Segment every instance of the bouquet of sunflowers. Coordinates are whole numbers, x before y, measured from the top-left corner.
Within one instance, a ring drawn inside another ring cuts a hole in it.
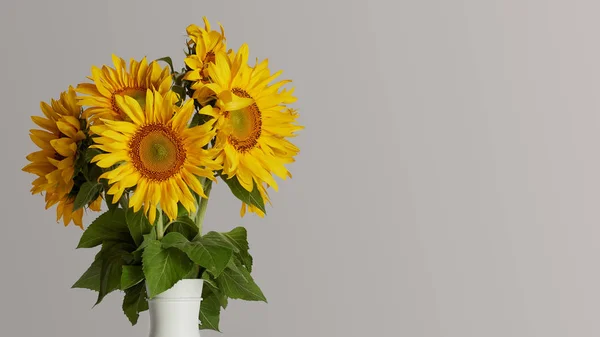
[[[125,61],[113,55],[114,66],[92,67],[88,82],[70,88],[49,104],[41,102],[42,117],[34,116],[31,120],[41,128],[30,130],[30,138],[40,149],[26,157],[31,162],[22,169],[37,176],[33,183],[32,194],[45,194],[46,208],[56,205],[57,219],[67,225],[72,223],[84,230],[83,210],[101,212],[103,201],[107,208],[83,232],[78,248],[100,247],[94,261],[73,287],[90,289],[98,292],[97,304],[109,293],[119,290],[124,291],[123,310],[132,324],[136,325],[140,312],[148,310],[148,301],[183,279],[203,279],[204,283],[200,313],[201,329],[218,330],[221,309],[226,307],[228,299],[267,301],[251,275],[253,262],[244,227],[237,227],[226,233],[214,232],[203,233],[202,229],[212,184],[221,180],[241,202],[241,217],[248,211],[265,216],[265,206],[269,201],[268,188],[278,189],[274,175],[284,180],[291,176],[285,165],[292,162],[299,149],[288,140],[302,127],[296,124],[297,112],[286,105],[294,102],[293,90],[283,89],[288,80],[276,81],[281,72],[271,73],[267,60],[248,65],[249,47],[244,44],[237,51],[227,50],[223,27],[214,31],[204,17],[204,28],[193,25],[188,26],[184,68],[176,72],[169,57],[150,62],[146,59]]]

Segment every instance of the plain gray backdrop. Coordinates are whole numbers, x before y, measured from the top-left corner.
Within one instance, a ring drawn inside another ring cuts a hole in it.
[[[3,1],[0,7],[0,68],[1,150],[0,335],[73,337],[148,336],[148,314],[133,328],[120,310],[122,295],[115,293],[94,309],[95,293],[69,287],[89,265],[95,252],[74,250],[82,231],[54,223],[55,209],[44,211],[43,197],[29,195],[32,176],[21,172],[27,154],[35,149],[28,136],[31,115],[41,114],[38,105],[88,77],[91,66],[111,63],[111,53],[128,58],[172,56],[181,67],[186,25],[202,23],[202,16],[224,25],[231,48],[247,41],[253,58],[269,58],[272,69],[284,69],[284,78],[294,79],[303,130],[295,141],[302,151],[290,168],[295,178],[282,184],[265,219],[239,216],[239,204],[222,184],[216,185],[207,215],[207,229],[227,230],[239,225],[248,227],[257,278],[270,303],[233,302],[222,315],[222,334],[206,332],[202,336],[275,337],[327,337],[402,336],[413,337],[600,336],[600,150],[600,26],[598,1],[510,0],[368,0],[89,1],[75,0]]]

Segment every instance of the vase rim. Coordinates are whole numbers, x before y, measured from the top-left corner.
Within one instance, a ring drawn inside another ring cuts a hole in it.
[[[202,294],[203,284],[204,280],[200,279],[182,279],[176,283],[173,287],[155,296],[153,299],[197,299],[201,298]]]

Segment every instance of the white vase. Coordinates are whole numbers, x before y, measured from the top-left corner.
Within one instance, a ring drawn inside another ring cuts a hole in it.
[[[203,284],[203,280],[199,279],[184,279],[175,284],[172,288],[158,295],[149,301],[150,327],[150,337],[200,337],[199,322],[199,314]]]

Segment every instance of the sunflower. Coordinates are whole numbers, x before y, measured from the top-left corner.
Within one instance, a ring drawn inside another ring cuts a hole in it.
[[[81,108],[77,102],[75,90],[70,86],[68,91],[61,93],[59,100],[52,100],[50,105],[44,102],[40,104],[44,117],[32,116],[32,121],[44,130],[34,129],[30,130],[30,138],[41,149],[26,156],[31,163],[24,167],[23,171],[37,175],[39,177],[33,181],[32,194],[45,193],[46,209],[58,203],[57,210],[57,221],[62,218],[66,227],[72,220],[77,226],[83,228],[82,220],[83,208],[73,212],[73,206],[74,196],[72,191],[78,188],[74,178],[78,146],[87,137],[82,129]],[[94,210],[99,208],[99,201],[95,200],[89,207]]]
[[[277,191],[277,184],[273,177],[273,174],[284,180],[291,175],[284,165],[292,162],[299,149],[285,138],[294,137],[295,132],[303,127],[296,124],[297,113],[285,105],[296,101],[292,90],[280,90],[282,86],[290,81],[280,81],[270,85],[282,72],[271,74],[267,59],[253,67],[247,66],[248,54],[248,47],[244,44],[236,54],[228,55],[223,52],[217,53],[215,63],[208,66],[208,71],[211,82],[204,86],[213,91],[217,97],[214,109],[203,109],[201,113],[208,114],[216,118],[217,138],[216,147],[222,149],[219,157],[223,164],[223,174],[230,178],[236,176],[243,187],[250,192],[256,186],[264,199],[268,202],[266,187],[271,187]],[[254,207],[249,207],[250,211],[262,214]],[[244,204],[241,213],[245,212]]]
[[[208,81],[208,75],[207,68],[210,63],[214,63],[216,53],[226,51],[225,37],[223,28],[220,24],[220,32],[212,30],[210,24],[207,19],[203,17],[205,28],[203,29],[193,24],[187,27],[187,32],[190,39],[188,43],[192,52],[184,61],[190,70],[184,75],[183,79],[190,81],[201,86]],[[203,91],[197,88],[196,92],[199,94]]]
[[[71,220],[79,227],[83,229],[83,224],[82,220],[84,212],[84,209],[82,208],[73,211],[75,198],[74,196],[68,194],[55,201],[58,202],[57,211],[57,222],[62,218],[66,226]],[[89,202],[88,209],[98,212],[101,210],[102,197],[98,195],[97,199],[90,203]]]
[[[88,78],[95,83],[82,83],[78,85],[77,92],[83,95],[78,98],[81,105],[87,107],[84,113],[95,125],[103,119],[120,121],[127,119],[127,115],[118,107],[116,98],[125,95],[133,97],[143,106],[147,89],[155,90],[163,95],[170,90],[172,83],[172,77],[168,66],[162,69],[156,61],[149,63],[145,56],[140,62],[130,59],[129,71],[127,71],[125,61],[113,54],[112,58],[115,68],[111,68],[105,65],[100,69],[94,66],[91,68],[92,75]]]
[[[145,96],[146,101],[143,107],[134,98],[127,96],[117,96],[116,100],[118,108],[125,113],[130,121],[116,121],[104,120],[104,125],[91,126],[92,131],[100,136],[94,138],[96,148],[106,152],[95,156],[92,161],[102,168],[117,167],[102,174],[100,178],[108,179],[110,187],[108,194],[113,195],[113,203],[118,202],[126,190],[136,187],[129,201],[129,206],[136,212],[143,208],[151,223],[155,221],[157,207],[162,208],[171,220],[177,217],[178,203],[182,204],[190,213],[196,210],[195,200],[192,191],[207,199],[198,177],[214,180],[213,171],[221,167],[215,160],[216,150],[203,148],[215,135],[211,122],[190,128],[186,127],[194,111],[194,100],[189,100],[180,107],[176,105],[179,98],[175,93],[169,92],[164,95],[159,92],[148,90]]]

